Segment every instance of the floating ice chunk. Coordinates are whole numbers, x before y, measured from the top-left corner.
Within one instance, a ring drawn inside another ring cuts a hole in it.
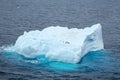
[[[18,53],[27,57],[34,57],[42,55],[45,55],[45,59],[46,58],[51,61],[59,61],[71,63],[78,63],[84,55],[86,55],[88,52],[93,51],[100,50],[104,48],[103,44],[102,33],[101,25],[99,24],[98,24],[93,25],[93,26],[82,29],[73,28],[69,29],[67,27],[53,26],[46,28],[45,29],[41,31],[37,30],[28,32],[24,32],[24,34],[18,37],[18,38],[14,46],[13,46],[14,51],[18,52]]]

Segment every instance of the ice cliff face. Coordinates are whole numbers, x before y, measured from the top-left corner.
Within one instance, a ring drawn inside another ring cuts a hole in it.
[[[59,61],[71,63],[78,63],[84,55],[86,55],[88,52],[93,51],[100,50],[104,48],[103,45],[102,32],[101,25],[99,24],[94,24],[96,25],[82,29],[73,28],[69,29],[67,27],[53,26],[46,28],[45,29],[41,31],[37,30],[28,32],[24,32],[24,34],[20,36],[19,36],[15,44],[12,48],[14,51],[18,53],[27,57],[34,57],[42,55],[45,55],[46,58],[51,61]]]

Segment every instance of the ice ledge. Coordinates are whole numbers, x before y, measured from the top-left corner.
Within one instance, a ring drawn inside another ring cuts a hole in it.
[[[101,24],[96,24],[91,27],[95,28],[94,32],[93,32],[87,36],[82,47],[81,56],[80,60],[83,56],[85,56],[88,52],[92,51],[95,51],[104,49],[104,47],[102,35],[102,28]],[[77,62],[79,62],[78,60]]]

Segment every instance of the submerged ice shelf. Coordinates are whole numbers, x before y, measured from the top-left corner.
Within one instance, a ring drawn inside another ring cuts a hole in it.
[[[37,30],[26,32],[24,32],[24,34],[18,37],[17,41],[16,41],[15,45],[9,48],[6,48],[6,50],[11,50],[20,54],[26,57],[33,58],[37,56],[44,55],[46,59],[48,59],[50,61],[58,61],[70,63],[78,63],[84,55],[85,56],[88,52],[93,51],[95,51],[100,50],[104,48],[103,44],[102,33],[101,25],[99,24],[98,24],[93,25],[93,26],[82,29],[73,28],[69,29],[66,27],[55,26],[51,26],[42,30],[42,31]]]

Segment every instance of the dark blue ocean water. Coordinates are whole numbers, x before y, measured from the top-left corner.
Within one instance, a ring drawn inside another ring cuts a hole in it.
[[[72,64],[57,62],[49,62],[43,57],[45,56],[39,56],[35,58],[30,59],[16,53],[12,52],[8,52],[0,51],[0,80],[120,80],[120,4],[120,0],[66,0],[1,0],[0,3],[0,46],[14,44],[18,36],[20,36],[24,31],[37,30],[41,30],[49,26],[59,25],[62,26],[67,26],[70,28],[82,28],[88,26],[90,26],[97,23],[101,23],[103,32],[103,36],[105,48],[104,50],[93,52],[91,52],[87,55],[77,64]]]

